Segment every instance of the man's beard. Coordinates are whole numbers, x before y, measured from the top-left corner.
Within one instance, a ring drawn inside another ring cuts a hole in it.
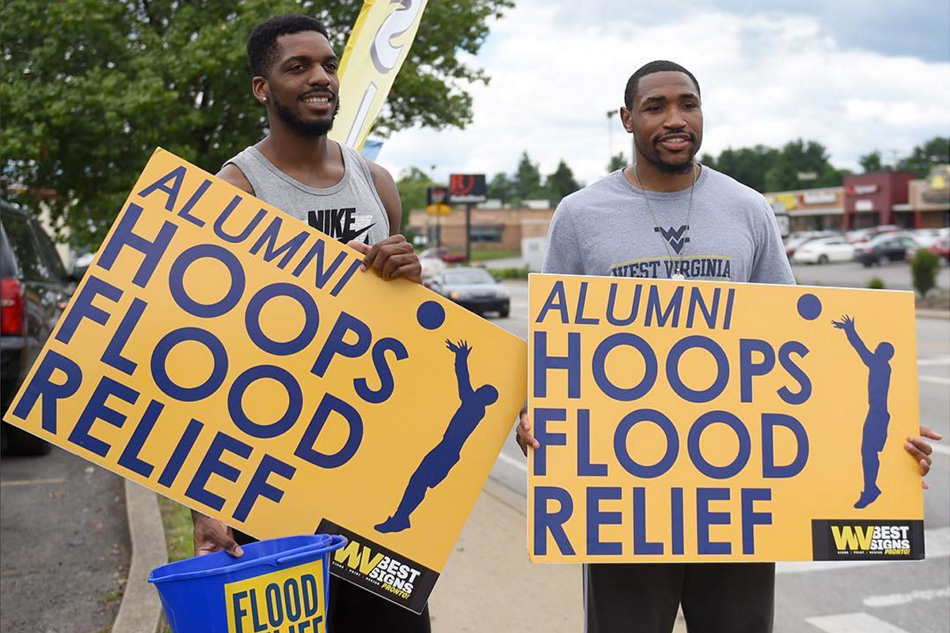
[[[332,128],[334,120],[339,111],[340,105],[338,96],[332,116],[329,120],[311,121],[304,121],[299,118],[292,112],[290,108],[275,100],[276,109],[278,116],[296,132],[302,136],[315,138],[327,135]]]
[[[676,164],[664,162],[660,157],[659,153],[654,146],[645,149],[641,144],[638,139],[635,139],[638,152],[649,163],[656,168],[662,173],[670,175],[680,175],[688,173],[693,169],[694,158],[700,147],[695,146],[693,151],[689,156],[687,161],[681,164]]]

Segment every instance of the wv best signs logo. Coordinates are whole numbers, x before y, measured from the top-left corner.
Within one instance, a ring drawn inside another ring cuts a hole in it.
[[[315,230],[160,149],[147,166],[7,416],[9,422],[160,493],[261,538],[334,530],[410,566],[420,574],[397,593],[376,585],[367,588],[420,612],[525,399],[525,343],[422,287],[407,281],[382,282],[374,272],[360,272],[361,256]],[[335,563],[331,572],[354,580]]]
[[[778,286],[532,275],[530,282],[529,410],[540,448],[532,452],[529,473],[529,552],[533,561],[550,562],[818,560],[844,558],[923,558],[923,507],[918,467],[903,449],[903,438],[918,432],[914,306],[912,293]]]

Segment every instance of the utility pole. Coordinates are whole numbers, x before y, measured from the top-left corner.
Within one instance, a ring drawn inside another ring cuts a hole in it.
[[[609,150],[608,161],[612,160],[613,156],[612,143],[613,128],[612,119],[618,112],[615,110],[608,110],[606,114],[607,115],[608,133],[608,148]]]

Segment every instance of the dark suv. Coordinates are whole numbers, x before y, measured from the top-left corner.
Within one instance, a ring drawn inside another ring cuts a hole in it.
[[[74,287],[74,281],[67,273],[50,237],[30,215],[19,207],[0,200],[0,308],[0,417],[5,413],[64,309]],[[2,423],[2,448],[4,452],[23,455],[40,455],[50,452],[50,445],[43,440],[7,424]]]

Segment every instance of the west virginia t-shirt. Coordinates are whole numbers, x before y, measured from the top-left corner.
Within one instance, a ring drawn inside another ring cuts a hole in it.
[[[562,200],[553,217],[549,232],[548,249],[542,270],[546,273],[645,278],[670,278],[678,273],[689,279],[786,284],[795,283],[772,209],[761,194],[704,165],[694,185],[692,208],[689,212],[690,189],[673,192],[643,191],[631,184],[620,170]]]

